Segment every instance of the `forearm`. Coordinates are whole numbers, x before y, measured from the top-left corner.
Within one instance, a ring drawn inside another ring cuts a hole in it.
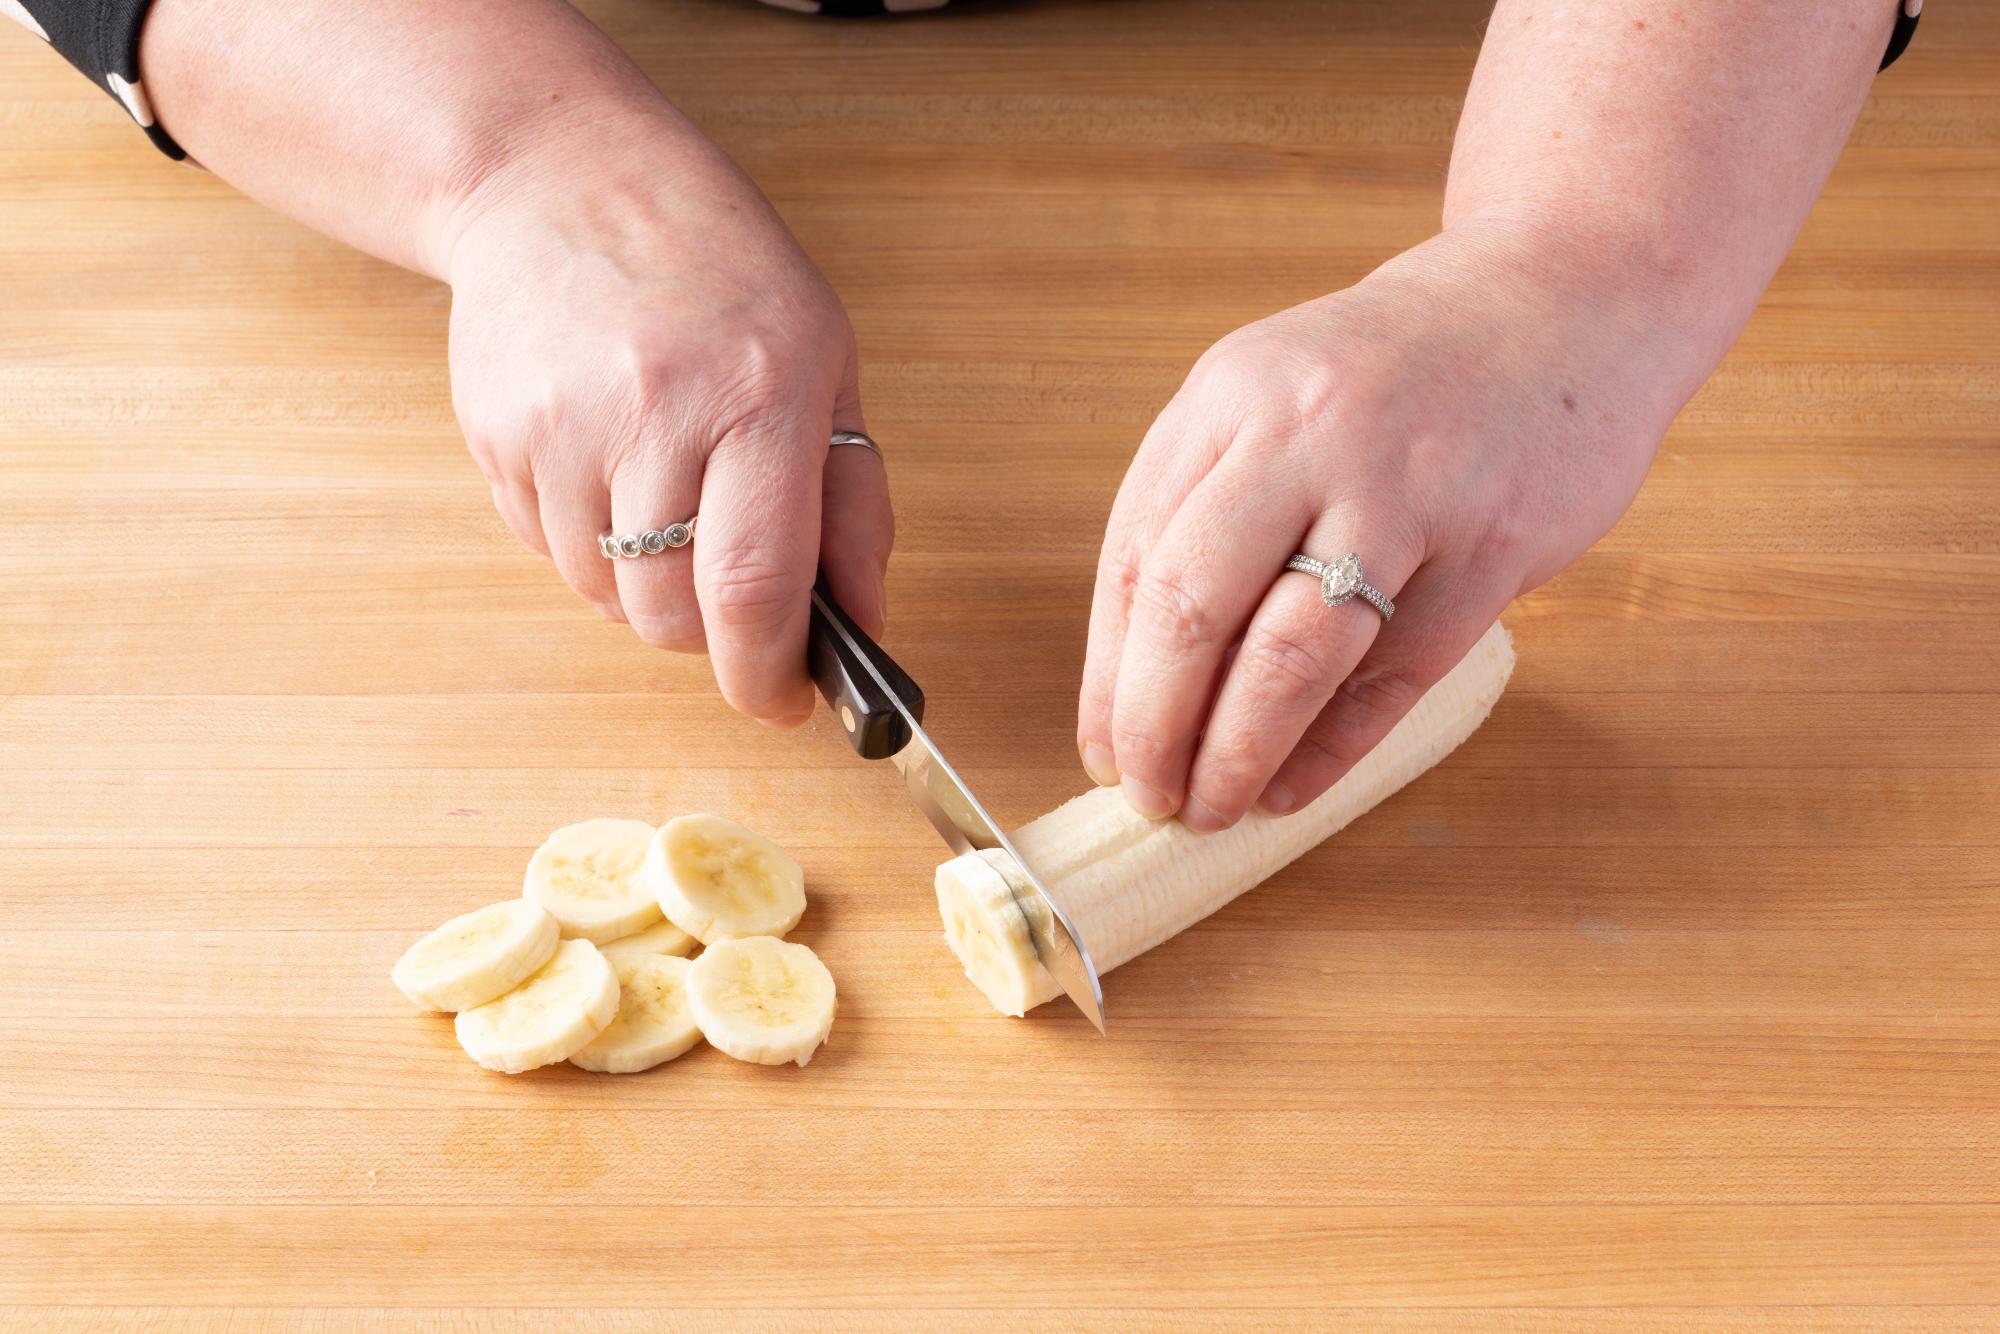
[[[287,0],[156,0],[142,37],[141,62],[159,121],[207,168],[267,204],[375,255],[444,278],[452,236],[481,197],[504,190],[506,174],[527,157],[556,162],[589,144],[650,140],[665,156],[714,152],[614,44],[563,0],[487,0],[473,6],[450,0]]]
[[[1447,230],[1491,226],[1525,236],[1552,280],[1609,291],[1677,338],[1698,384],[1733,341],[1795,237],[1842,148],[1872,80],[1894,19],[1894,0],[1792,0],[1666,7],[1644,0],[1604,0],[1568,5],[1500,0],[1491,20],[1454,145],[1445,208]]]

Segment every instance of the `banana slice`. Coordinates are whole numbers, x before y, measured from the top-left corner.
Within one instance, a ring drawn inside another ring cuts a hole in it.
[[[494,904],[450,920],[413,944],[392,968],[392,981],[410,1000],[429,1011],[456,1012],[479,1006],[513,989],[548,962],[558,945],[558,923],[541,906],[520,899]]]
[[[720,941],[755,936],[782,936],[797,924],[806,908],[802,868],[773,842],[731,821],[713,815],[693,814],[673,818],[655,835],[646,856],[645,876],[668,920],[708,946]]]
[[[540,904],[558,919],[563,937],[607,943],[640,931],[661,919],[660,905],[641,872],[654,828],[641,820],[595,819],[560,828],[542,844],[528,863],[523,896]]]
[[[687,959],[657,953],[630,958],[615,965],[621,993],[618,1015],[593,1041],[569,1058],[571,1064],[585,1070],[618,1074],[642,1072],[675,1058],[689,1050],[701,1037],[687,1000],[686,977],[691,965]]]
[[[566,1060],[587,1045],[618,1016],[621,992],[614,971],[592,943],[568,939],[559,945],[552,958],[523,984],[496,999],[458,1014],[454,1024],[461,1047],[482,1067],[506,1073],[517,1073]]]
[[[764,935],[716,943],[690,965],[687,977],[687,997],[700,1032],[714,1046],[736,1059],[770,1066],[792,1061],[803,1067],[827,1037],[835,1015],[835,983],[825,966],[808,947]]]
[[[690,955],[698,945],[697,941],[672,923],[663,920],[639,932],[599,945],[601,951],[615,965],[637,958],[663,955],[684,957]]]
[[[1049,987],[1060,987],[1044,969],[1034,947],[1021,902],[1038,902],[1032,886],[1008,852],[992,848],[955,858],[937,867],[935,887],[948,945],[960,960],[967,976],[1000,1013],[1019,1017],[1041,1001]]]

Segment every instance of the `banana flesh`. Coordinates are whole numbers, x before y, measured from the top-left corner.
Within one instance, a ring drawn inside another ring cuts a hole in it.
[[[520,897],[453,918],[409,947],[392,969],[392,980],[412,1001],[426,1009],[456,1013],[454,1031],[465,1053],[486,1069],[514,1074],[562,1062],[593,1072],[634,1073],[674,1060],[712,1031],[714,1045],[741,1061],[804,1066],[829,1034],[835,1010],[834,979],[810,949],[778,939],[799,922],[806,905],[801,867],[775,843],[733,822],[711,815],[688,815],[659,828],[636,820],[596,819],[567,826],[550,835],[530,860]],[[699,961],[686,958],[705,940],[711,946]]]
[[[798,923],[806,907],[802,867],[775,843],[729,820],[706,814],[687,814],[669,821],[652,839],[645,858],[645,878],[668,921],[706,945],[752,936],[782,937]]]
[[[611,965],[591,942],[575,939],[562,941],[549,961],[521,985],[494,1000],[459,1013],[454,1024],[459,1043],[473,1060],[487,1069],[513,1074],[567,1060],[587,1045],[619,1015],[620,987]]]
[[[647,954],[626,959],[615,964],[620,991],[618,1016],[585,1047],[568,1058],[571,1064],[587,1071],[621,1074],[642,1072],[684,1054],[701,1038],[687,997],[686,980],[691,965],[687,959],[663,954]]]
[[[636,820],[596,819],[560,828],[546,840],[531,858],[524,880],[523,897],[542,905],[558,920],[563,938],[578,938],[601,944],[637,933],[662,919],[659,905],[643,874],[643,863],[655,829],[648,823]]]
[[[639,932],[600,945],[600,949],[615,965],[626,960],[655,955],[686,957],[699,945],[697,941],[672,923],[662,920]]]
[[[554,918],[539,906],[521,899],[492,904],[444,923],[411,946],[392,969],[392,981],[410,1000],[429,1011],[456,1012],[479,1006],[513,989],[548,962],[558,946],[558,926]]]
[[[1329,837],[1445,758],[1485,720],[1504,688],[1516,660],[1508,631],[1496,623],[1370,754],[1326,793],[1302,810],[1280,818],[1254,811],[1228,831],[1196,835],[1174,820],[1152,821],[1133,811],[1116,788],[1093,789],[1015,832],[1012,842],[1058,896],[1102,973],[1117,967],[1206,917]],[[969,977],[1000,1013],[1018,1015],[1061,994],[1060,985],[1040,966],[1006,877],[1020,874],[1004,853],[986,852],[957,857],[939,867],[935,884],[947,940]]]
[[[720,942],[708,948],[688,969],[687,994],[697,1025],[710,1044],[737,1059],[769,1066],[792,1062],[804,1067],[830,1032],[836,1008],[835,984],[830,973],[809,947],[768,936],[755,936]]]

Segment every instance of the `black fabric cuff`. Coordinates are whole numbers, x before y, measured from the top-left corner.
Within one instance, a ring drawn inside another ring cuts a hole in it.
[[[1921,0],[1900,0],[1896,19],[1888,45],[1878,70],[1885,69],[1897,59],[1909,45],[1917,26],[1921,9]]]
[[[185,152],[156,122],[140,76],[138,55],[141,32],[151,0],[24,0],[23,4],[55,49],[123,106],[157,147],[176,161],[185,158]]]

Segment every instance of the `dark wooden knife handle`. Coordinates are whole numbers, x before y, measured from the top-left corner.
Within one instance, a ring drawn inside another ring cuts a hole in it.
[[[911,717],[921,721],[925,697],[916,682],[847,616],[822,578],[813,589],[807,655],[809,672],[857,755],[870,760],[888,759],[911,740],[911,729],[896,705],[899,700]]]

